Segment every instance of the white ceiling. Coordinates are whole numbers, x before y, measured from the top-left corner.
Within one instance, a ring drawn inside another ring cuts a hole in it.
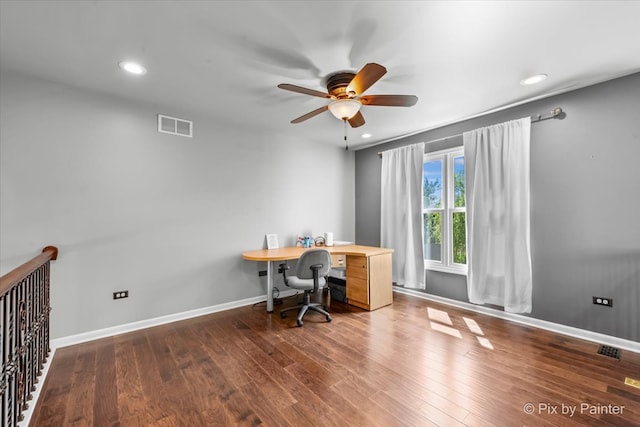
[[[343,124],[327,112],[299,124],[290,124],[290,120],[326,104],[327,100],[277,89],[277,83],[290,83],[326,92],[321,82],[326,75],[339,70],[358,70],[369,61],[384,65],[388,71],[366,94],[415,94],[420,99],[415,107],[362,107],[366,125],[348,131],[350,147],[362,146],[436,127],[496,109],[640,71],[640,2],[636,1],[441,1],[408,2],[394,1],[248,1],[0,1],[0,68],[156,105],[161,112],[190,120],[190,114],[204,114],[223,124],[253,128],[279,138],[343,145]],[[149,69],[145,77],[126,76],[116,65],[123,59],[136,59]],[[542,71],[550,77],[538,86],[524,87],[518,83],[525,77]],[[374,135],[369,141],[359,137],[364,131]]]

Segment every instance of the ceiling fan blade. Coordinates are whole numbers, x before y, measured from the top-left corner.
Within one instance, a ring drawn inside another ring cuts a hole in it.
[[[354,91],[357,95],[361,94],[365,91],[383,76],[387,71],[385,67],[375,63],[368,63],[358,72],[348,85],[347,91]]]
[[[279,84],[278,86],[279,88],[291,91],[298,93],[314,96],[331,99],[331,95],[318,91],[290,84]]]
[[[323,112],[328,110],[328,106],[326,105],[310,112],[291,121],[291,123],[295,123],[294,124],[302,122],[319,114]]]
[[[352,118],[348,120],[349,123],[352,128],[356,128],[361,126],[365,124],[365,120],[361,112],[359,110]]]
[[[357,99],[364,105],[383,106],[402,106],[407,107],[412,106],[416,104],[418,100],[417,96],[413,95],[370,95],[366,96],[363,96]]]

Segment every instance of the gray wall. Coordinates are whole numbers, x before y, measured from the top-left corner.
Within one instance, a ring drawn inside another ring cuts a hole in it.
[[[380,239],[380,161],[376,152],[411,143],[425,141],[523,117],[545,113],[557,106],[564,108],[566,115],[563,120],[549,120],[533,124],[531,134],[531,174],[533,290],[533,306],[532,317],[640,342],[640,226],[638,221],[640,208],[640,73],[632,75],[427,132],[356,152],[356,241],[361,244],[379,245]],[[427,293],[467,301],[466,276],[427,271]],[[461,145],[463,140],[459,138],[428,145],[429,151]],[[613,298],[613,309],[592,305],[593,295]]]
[[[335,146],[309,144],[297,139],[231,127],[212,118],[146,105],[4,72],[0,77],[0,253],[2,274],[37,254],[46,245],[57,245],[60,250],[59,260],[52,264],[52,338],[57,338],[266,294],[265,281],[256,274],[265,265],[240,259],[242,251],[263,248],[265,233],[278,233],[281,245],[293,245],[298,234],[332,231],[339,240],[354,240],[354,153]],[[194,120],[194,139],[157,133],[157,113]],[[328,194],[331,208],[323,208],[307,194]],[[113,302],[112,291],[129,289],[129,299]],[[305,171],[295,165],[305,164]]]

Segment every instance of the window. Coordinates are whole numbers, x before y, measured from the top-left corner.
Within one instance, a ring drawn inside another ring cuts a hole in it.
[[[463,274],[467,273],[466,258],[466,221],[464,169],[464,158],[463,147],[455,149],[426,154],[423,166],[423,222],[425,265],[427,269]]]

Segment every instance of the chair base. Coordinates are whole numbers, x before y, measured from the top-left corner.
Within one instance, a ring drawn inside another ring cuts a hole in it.
[[[286,311],[299,310],[297,318],[297,323],[298,327],[303,326],[303,316],[310,310],[318,312],[325,315],[327,322],[331,322],[332,319],[330,313],[325,309],[327,309],[326,305],[319,303],[310,303],[310,296],[308,292],[305,292],[304,301],[303,303],[296,306],[280,310],[280,315],[283,319],[287,317]]]

